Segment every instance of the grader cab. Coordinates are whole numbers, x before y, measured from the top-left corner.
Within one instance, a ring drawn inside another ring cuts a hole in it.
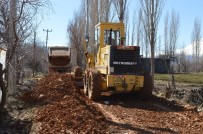
[[[86,53],[85,52],[86,60],[86,68],[84,78],[84,93],[92,100],[98,100],[103,92],[107,92],[124,93],[137,92],[139,96],[142,96],[142,98],[149,98],[152,93],[152,88],[145,85],[151,85],[150,76],[144,72],[143,67],[141,63],[140,48],[139,46],[125,46],[125,39],[124,24],[120,22],[121,23],[100,23],[95,26],[95,45],[89,44],[88,39],[85,47]]]

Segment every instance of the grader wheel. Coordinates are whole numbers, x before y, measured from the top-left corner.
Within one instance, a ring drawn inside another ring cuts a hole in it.
[[[144,76],[144,86],[143,87],[138,93],[139,98],[146,100],[149,100],[152,96],[152,89],[153,91],[152,84],[152,79],[149,73],[145,73]]]
[[[74,68],[74,72],[76,79],[78,77],[82,77],[82,69],[78,66]]]
[[[100,84],[101,80],[101,73],[100,75],[99,71],[94,70],[89,72],[88,83],[88,96],[90,100],[92,100],[96,101],[100,99],[101,97],[101,90],[99,89],[101,86],[101,82]]]
[[[88,71],[85,71],[83,83],[84,83],[84,94],[87,95],[88,95],[88,78],[89,74],[88,76]]]

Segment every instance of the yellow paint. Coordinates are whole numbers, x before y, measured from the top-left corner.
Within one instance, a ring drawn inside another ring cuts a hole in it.
[[[120,31],[120,36],[121,38],[125,38],[124,29],[124,23],[120,22],[120,23],[101,22],[95,26],[95,29],[99,28],[100,30],[99,34],[100,34],[99,42],[98,51],[96,55],[93,54],[95,53],[90,53],[90,52],[86,54],[86,63],[88,68],[94,68],[96,63],[96,67],[97,66],[106,66],[106,69],[99,69],[103,74],[107,74],[108,70],[108,65],[110,49],[110,46],[104,43],[104,31],[112,29],[112,30],[116,30]],[[84,51],[87,52],[86,43],[84,43]],[[96,62],[95,61],[96,59]]]
[[[107,87],[114,87],[116,91],[122,92],[120,91],[128,91],[139,90],[142,86],[143,88],[144,78],[143,76],[129,75],[107,75]],[[125,83],[127,85],[125,89],[122,85]]]
[[[107,22],[109,23],[105,22],[102,22],[98,24],[95,26],[95,30],[96,28],[100,28],[100,42],[99,40],[100,44],[100,48],[101,48],[105,47],[104,38],[104,31],[107,30],[111,30],[109,29],[116,30],[120,31],[120,37],[122,38],[123,37],[124,38],[125,37],[124,30],[124,23],[120,22],[121,23],[113,23]]]
[[[114,91],[123,92],[128,92],[137,90],[141,90],[140,89],[142,86],[143,88],[144,78],[143,76],[131,75],[109,75],[110,69],[109,61],[110,59],[109,53],[110,55],[110,50],[111,46],[107,44],[105,44],[104,37],[105,37],[104,32],[104,31],[112,29],[112,30],[116,31],[120,31],[120,38],[121,40],[125,39],[124,25],[122,22],[118,23],[106,23],[102,22],[95,26],[95,29],[99,29],[99,40],[96,45],[98,46],[98,51],[96,55],[93,54],[95,53],[86,53],[86,63],[88,68],[95,68],[101,72],[102,76],[102,88],[100,88],[104,91],[108,91],[109,88],[113,88],[116,90]],[[85,53],[86,51],[86,44],[85,46]]]

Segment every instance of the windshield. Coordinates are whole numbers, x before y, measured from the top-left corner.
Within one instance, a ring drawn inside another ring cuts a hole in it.
[[[112,45],[117,45],[115,46],[119,45],[119,43],[120,31],[119,30],[115,30],[109,29],[111,30],[106,30],[104,31],[105,39],[105,44]]]

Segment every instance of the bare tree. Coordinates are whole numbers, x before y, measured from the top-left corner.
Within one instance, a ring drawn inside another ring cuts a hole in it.
[[[109,22],[110,17],[110,13],[112,2],[111,0],[100,0],[99,3],[99,13],[98,11],[99,15],[99,21],[102,22]]]
[[[128,0],[113,0],[113,3],[118,16],[120,22],[123,22],[125,19],[125,15],[127,7]]]
[[[74,13],[74,17],[69,23],[67,29],[68,34],[70,43],[71,44],[71,48],[73,53],[72,52],[72,57],[75,57],[76,61],[76,63],[72,66],[84,66],[82,60],[83,62],[84,54],[84,45],[85,29],[86,22],[83,20],[85,20],[85,16],[84,11],[83,13],[85,7],[85,3],[84,3],[80,6],[83,7],[79,11]]]
[[[136,32],[137,34],[136,39],[137,39],[136,43],[137,41],[136,45],[140,46],[141,45],[140,41],[141,43],[141,39],[143,35],[141,34],[143,34],[142,29],[142,11],[140,8],[138,14],[137,19],[138,17],[137,22],[137,31]]]
[[[132,27],[131,40],[131,41],[132,46],[135,42],[135,36],[136,22],[136,12],[134,10],[132,22]]]
[[[162,39],[160,34],[158,38],[159,38],[159,39],[156,45],[157,55],[157,56],[161,54],[161,53]]]
[[[165,14],[164,25],[164,44],[165,50],[164,48],[165,52],[165,55],[169,55],[169,13],[167,12],[166,16]]]
[[[185,48],[185,44],[183,43],[182,49],[183,48],[180,52],[180,54],[176,54],[176,60],[177,66],[177,70],[180,74],[181,72],[185,73],[189,73],[190,71],[190,65],[189,67],[190,63],[190,60],[188,60],[189,55],[188,57],[186,53],[186,52],[184,48]]]
[[[156,38],[157,34],[158,24],[161,14],[163,6],[163,4],[164,0],[140,0],[141,7],[143,11],[143,20],[145,32],[149,41],[151,50],[151,69],[150,73],[152,78],[152,87],[154,87],[154,59]]]
[[[192,32],[192,41],[191,39],[193,46],[192,45],[193,49],[193,57],[195,64],[195,69],[196,73],[198,71],[198,67],[200,55],[200,51],[201,47],[200,49],[201,41],[201,20],[197,18],[195,18],[193,31]]]
[[[125,32],[126,36],[126,45],[129,45],[130,41],[130,27],[129,14],[129,10],[126,10],[125,15],[125,30],[126,34]]]
[[[49,8],[51,7],[51,3],[47,0],[31,0],[33,1],[27,0],[18,1],[12,0],[1,0],[0,5],[1,6],[0,11],[0,26],[1,30],[0,37],[1,41],[6,45],[8,49],[6,59],[6,66],[1,75],[3,75],[6,71],[9,77],[6,77],[7,79],[8,88],[11,92],[12,93],[11,89],[15,92],[16,79],[16,74],[18,70],[16,66],[19,60],[18,52],[21,50],[22,45],[25,41],[31,34],[33,29],[33,25],[35,18],[38,13],[44,11],[39,9],[41,9],[45,7]]]
[[[175,52],[177,47],[178,38],[179,34],[179,30],[180,20],[179,20],[180,18],[178,13],[173,10],[171,14],[170,27],[169,32],[170,30],[169,35],[169,42],[170,56],[174,56],[173,57],[175,56]]]
[[[185,73],[190,71],[187,69],[189,68],[189,64],[187,60],[187,56],[185,50],[183,50],[180,54],[179,63],[180,61],[180,70]]]
[[[179,32],[179,28],[180,24],[179,14],[173,10],[172,9],[171,15],[169,20],[169,15],[167,11],[164,22],[164,43],[165,51],[165,55],[170,57],[173,56],[173,57],[175,56],[175,52],[177,47]]]
[[[112,0],[84,0],[86,1],[81,1],[81,3],[80,10],[79,10],[74,13],[74,17],[69,23],[67,27],[68,37],[71,45],[72,51],[72,56],[73,54],[75,58],[76,56],[75,66],[78,65],[83,66],[84,68],[84,63],[82,63],[84,56],[84,51],[85,37],[88,38],[88,45],[91,49],[91,51],[96,53],[96,51],[94,48],[94,33],[95,25],[100,22],[108,22],[112,19],[114,15],[110,13],[112,4]]]
[[[113,0],[113,4],[119,20],[120,22],[124,22],[125,23],[126,31],[125,29],[126,35],[126,44],[129,44],[130,40],[130,28],[129,17],[128,4],[128,0]]]
[[[111,8],[112,0],[86,0],[85,8],[86,10],[86,33],[89,38],[89,43],[92,48],[93,48],[94,42],[94,33],[95,25],[99,23],[100,22],[107,22],[109,21],[111,16],[110,13]]]

